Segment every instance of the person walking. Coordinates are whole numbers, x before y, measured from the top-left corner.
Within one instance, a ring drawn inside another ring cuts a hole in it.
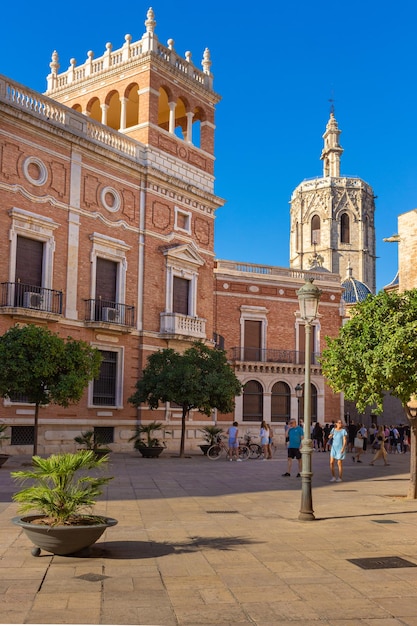
[[[330,468],[332,476],[331,482],[341,482],[343,478],[343,460],[345,459],[346,455],[348,439],[348,434],[343,425],[342,421],[338,420],[335,426],[332,430],[329,436],[329,442],[331,443],[330,456]],[[335,461],[337,462],[338,472],[338,476],[336,479],[335,470]]]
[[[377,434],[372,445],[372,447],[375,453],[370,465],[373,466],[375,462],[380,459],[383,459],[385,466],[390,465],[387,462],[387,451],[385,445],[386,438],[384,428],[381,426],[378,430]]]
[[[289,423],[289,427],[287,431],[288,445],[288,450],[287,454],[288,458],[287,465],[287,471],[281,476],[288,477],[291,475],[291,471],[292,463],[293,459],[297,459],[298,463],[298,470],[297,477],[300,477],[301,467],[302,464],[300,448],[304,436],[304,432],[301,426],[296,426],[296,419],[291,419]]]
[[[263,460],[267,460],[269,457],[269,453],[268,449],[269,443],[269,428],[266,422],[262,421],[261,423],[260,434],[261,443]]]
[[[238,422],[234,421],[232,425],[228,430],[228,444],[229,448],[228,452],[229,460],[231,461],[235,460],[240,461],[238,453],[239,448],[238,431]]]
[[[367,430],[362,423],[358,429],[354,439],[354,453],[351,459],[355,462],[362,463],[360,457],[365,450],[365,438]]]

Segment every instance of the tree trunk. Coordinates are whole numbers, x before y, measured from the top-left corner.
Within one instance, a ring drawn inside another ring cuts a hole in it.
[[[181,431],[180,448],[179,458],[184,458],[185,454],[184,453],[185,441],[186,421],[186,417],[188,413],[188,407],[184,405],[183,404],[182,411]]]
[[[417,499],[417,416],[412,416],[409,408],[405,405],[405,411],[407,415],[410,425],[410,477],[407,497],[411,499]]]
[[[33,452],[33,456],[37,456],[38,442],[38,420],[39,408],[39,404],[35,404],[34,428],[34,437]]]

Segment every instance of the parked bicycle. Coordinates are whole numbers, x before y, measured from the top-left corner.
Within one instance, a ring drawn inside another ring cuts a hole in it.
[[[229,458],[229,449],[226,443],[221,436],[217,436],[217,443],[212,445],[208,450],[207,455],[210,460],[216,460],[225,455],[228,460]],[[250,455],[249,447],[246,444],[239,442],[238,455],[238,460],[243,461],[248,459]]]
[[[247,432],[244,436],[245,444],[249,449],[249,458],[252,459],[257,459],[261,457],[263,451],[262,450],[262,446],[259,444],[253,441],[253,435],[249,432]]]

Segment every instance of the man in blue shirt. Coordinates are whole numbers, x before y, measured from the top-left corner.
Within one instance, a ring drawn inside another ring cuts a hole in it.
[[[299,470],[296,477],[300,477],[300,473],[302,468],[302,464],[301,455],[300,449],[304,434],[302,427],[296,425],[296,419],[291,419],[289,423],[289,427],[287,431],[286,436],[288,440],[288,466],[287,471],[282,475],[285,477],[289,477],[291,474],[292,460],[297,458]]]

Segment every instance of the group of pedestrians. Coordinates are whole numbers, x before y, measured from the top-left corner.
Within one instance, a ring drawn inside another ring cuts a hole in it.
[[[368,430],[364,424],[349,424],[346,428],[341,419],[325,425],[329,427],[324,438],[324,429],[317,422],[310,433],[316,450],[330,451],[330,462],[331,482],[343,482],[343,463],[348,453],[352,453],[352,461],[362,464],[361,457],[369,446],[373,453],[373,457],[369,465],[373,466],[378,460],[382,460],[384,465],[389,465],[387,458],[389,452],[406,452],[409,445],[409,431],[404,427],[400,435],[400,428],[381,426],[377,427],[373,424]],[[300,478],[302,470],[302,461],[301,448],[304,437],[304,430],[302,426],[297,424],[296,419],[290,419],[286,429],[287,461],[287,469],[282,477],[290,477],[293,461],[297,461],[298,471],[295,477]],[[263,453],[263,459],[272,458],[272,431],[266,422],[262,421],[260,431],[261,444]],[[238,455],[239,442],[238,437],[238,423],[234,422],[228,431],[229,443],[229,458],[239,460]],[[314,442],[318,442],[317,448]],[[322,435],[317,427],[321,429]]]
[[[260,437],[262,449],[262,460],[267,460],[272,458],[272,453],[273,437],[272,428],[264,421],[262,420],[260,430]],[[238,422],[235,421],[228,430],[228,457],[230,461],[236,460],[237,461],[242,461],[239,457],[239,439]]]

